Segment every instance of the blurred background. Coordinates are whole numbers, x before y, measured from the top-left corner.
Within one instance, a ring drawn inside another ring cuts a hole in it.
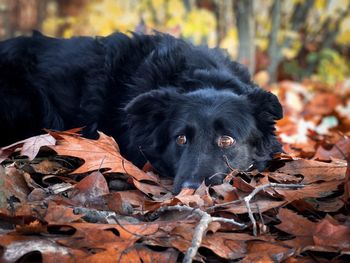
[[[196,44],[203,44],[212,47],[218,46],[226,50],[232,58],[246,65],[259,85],[278,94],[284,106],[285,118],[278,123],[278,132],[282,141],[288,144],[288,150],[307,148],[314,149],[317,142],[315,135],[327,136],[331,134],[350,134],[350,0],[132,0],[0,0],[0,39],[26,34],[30,35],[33,29],[37,29],[50,36],[67,38],[76,35],[107,35],[115,31],[130,33],[130,31],[149,33],[156,30],[184,38]]]

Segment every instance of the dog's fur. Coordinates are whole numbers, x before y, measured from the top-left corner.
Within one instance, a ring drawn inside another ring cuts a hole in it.
[[[183,187],[196,187],[205,179],[207,184],[221,183],[223,177],[232,167],[245,170],[253,164],[262,171],[274,153],[281,151],[281,147],[274,134],[274,122],[282,117],[282,108],[276,96],[260,88],[251,82],[249,73],[244,66],[230,60],[222,50],[195,46],[165,34],[127,36],[118,32],[106,37],[76,37],[69,39],[49,38],[35,31],[32,37],[18,37],[0,43],[0,146],[40,133],[43,128],[62,130],[84,126],[83,134],[88,137],[95,137],[97,129],[115,137],[120,147],[121,153],[140,167],[148,160],[160,174],[175,177],[175,193]],[[218,138],[225,135],[235,138],[235,145],[228,147],[219,147]],[[176,142],[179,135],[185,135],[187,140],[184,145]]]

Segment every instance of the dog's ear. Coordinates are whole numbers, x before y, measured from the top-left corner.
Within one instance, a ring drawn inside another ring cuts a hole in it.
[[[257,139],[256,144],[257,152],[256,150],[255,165],[259,171],[264,170],[269,160],[271,160],[274,154],[283,151],[280,143],[277,139],[275,135],[275,122],[283,117],[283,110],[281,105],[276,95],[275,95],[270,92],[257,88],[251,93],[247,96],[253,108],[253,112],[258,130],[260,131],[261,137]]]
[[[273,128],[272,131],[274,131],[274,127],[275,121],[281,119],[283,116],[283,110],[281,105],[276,95],[272,94],[272,93],[259,88],[256,88],[248,95],[248,99],[251,103],[253,107],[253,111],[257,122],[258,128],[263,131],[269,128]]]
[[[147,155],[151,151],[153,153],[149,155],[154,157],[163,152],[169,142],[166,138],[168,137],[168,132],[169,128],[168,124],[168,120],[171,119],[171,115],[176,109],[176,105],[181,104],[184,96],[172,90],[166,90],[153,90],[142,94],[134,98],[126,105],[124,109],[127,114],[127,125],[129,126],[130,148],[137,146],[137,147],[142,148],[142,155]],[[142,161],[144,161],[144,157],[138,156]],[[149,159],[149,161],[155,161],[150,159]]]
[[[168,114],[173,105],[180,102],[183,96],[175,91],[170,89],[166,89],[164,90],[153,90],[142,94],[136,97],[129,102],[124,109],[128,115],[132,120],[141,118],[145,121],[157,119],[160,121],[165,118]]]

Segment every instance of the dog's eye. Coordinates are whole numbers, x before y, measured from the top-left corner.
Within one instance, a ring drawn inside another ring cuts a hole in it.
[[[218,140],[218,146],[221,148],[228,148],[232,146],[236,143],[235,139],[229,136],[223,135],[225,136],[220,136]]]
[[[182,145],[186,144],[187,140],[186,136],[184,135],[179,135],[176,140],[177,144]]]

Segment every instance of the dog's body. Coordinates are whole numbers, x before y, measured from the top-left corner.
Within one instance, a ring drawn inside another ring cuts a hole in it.
[[[43,128],[62,130],[84,126],[83,134],[88,137],[95,137],[97,129],[114,137],[119,144],[122,154],[139,166],[143,165],[147,159],[160,174],[175,177],[175,192],[184,187],[197,187],[205,178],[208,183],[219,183],[231,167],[246,170],[253,164],[262,171],[273,154],[282,150],[274,134],[274,121],[282,117],[282,108],[274,95],[261,89],[253,84],[245,67],[229,60],[221,50],[194,46],[184,41],[164,34],[128,36],[118,33],[102,38],[79,37],[68,39],[57,39],[44,36],[36,32],[32,37],[18,37],[0,43],[0,146],[40,133]]]

